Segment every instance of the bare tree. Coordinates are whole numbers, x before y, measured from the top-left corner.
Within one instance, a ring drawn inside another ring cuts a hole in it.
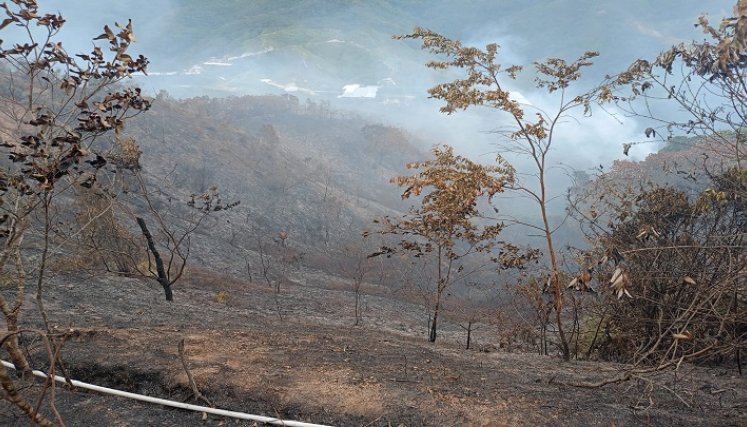
[[[476,284],[469,284],[468,287],[469,292],[458,298],[454,298],[446,307],[450,317],[456,321],[461,329],[465,331],[465,349],[469,351],[472,347],[473,337],[473,332],[477,331],[485,327],[485,325],[493,320],[492,318],[496,314],[494,308],[490,308],[487,303],[488,299],[485,292],[477,292]]]
[[[354,326],[358,326],[363,323],[364,307],[362,299],[362,292],[365,278],[372,272],[374,260],[369,255],[371,252],[370,245],[367,245],[366,239],[362,239],[359,243],[348,243],[341,247],[341,251],[333,256],[337,261],[338,267],[342,274],[351,281],[351,289],[353,293],[353,304]]]
[[[602,99],[614,103],[628,114],[649,122],[639,141],[628,141],[623,144],[624,155],[637,144],[657,140],[689,154],[690,170],[686,177],[701,184],[689,192],[674,187],[640,184],[644,190],[639,194],[631,194],[613,181],[625,171],[618,170],[597,180],[596,191],[605,191],[605,197],[576,210],[597,237],[598,251],[613,260],[611,285],[619,296],[635,302],[613,304],[606,316],[605,334],[618,345],[604,349],[608,355],[639,364],[653,365],[657,369],[677,367],[684,361],[718,360],[731,353],[741,371],[740,355],[747,337],[745,318],[745,274],[746,270],[744,221],[747,184],[744,168],[747,102],[747,1],[735,1],[734,14],[715,26],[702,16],[698,24],[707,36],[703,41],[674,45],[652,60],[638,59],[625,71],[612,77],[600,95]]]
[[[550,321],[550,316],[553,310],[553,301],[548,294],[547,283],[544,279],[534,275],[523,275],[513,290],[515,294],[516,301],[512,301],[511,305],[514,312],[513,317],[518,318],[519,321],[538,329],[538,343],[537,350],[539,354],[548,355],[548,328]]]
[[[160,193],[160,189],[154,193],[149,190],[141,174],[136,172],[135,177],[140,190],[136,196],[143,202],[141,211],[136,211],[121,205],[136,222],[146,242],[147,248],[147,263],[143,265],[137,262],[134,263],[136,269],[142,276],[154,278],[163,288],[166,301],[173,301],[172,285],[181,279],[186,269],[191,249],[191,240],[205,219],[212,213],[229,209],[237,206],[239,202],[223,202],[216,186],[210,187],[207,192],[199,195],[193,194],[182,204],[189,209],[177,209],[173,212],[167,212],[172,216],[167,218],[156,205],[154,198]],[[156,228],[157,234],[153,235],[147,225],[144,213]],[[172,197],[167,197],[168,205],[173,203]]]
[[[0,111],[3,121],[12,125],[2,129],[0,148],[11,161],[0,168],[0,189],[1,229],[0,270],[12,278],[12,297],[5,292],[0,294],[0,309],[5,317],[7,332],[2,341],[14,364],[23,371],[30,371],[30,365],[18,347],[19,319],[25,291],[27,257],[23,256],[24,237],[30,233],[32,216],[41,213],[42,219],[40,258],[34,267],[37,277],[37,301],[43,316],[42,292],[52,229],[49,225],[54,203],[75,186],[94,187],[99,176],[106,174],[107,152],[111,144],[105,134],[121,133],[127,119],[150,108],[150,101],[143,97],[139,89],[122,89],[116,84],[134,73],[145,71],[148,61],[143,55],[135,57],[127,52],[134,38],[131,23],[117,26],[116,32],[106,25],[102,34],[94,39],[108,44],[108,51],[96,45],[91,53],[70,56],[56,38],[66,22],[60,14],[41,14],[35,0],[14,0],[11,5],[4,3],[0,6],[8,16],[0,25],[0,31],[10,25],[19,27],[27,39],[0,51],[0,58],[6,67],[0,72],[4,87]],[[0,367],[0,384],[13,403],[32,420],[42,425],[51,425],[50,421],[38,413],[37,408],[28,404],[16,388],[5,367]]]
[[[747,334],[747,326],[740,311],[747,297],[744,293],[745,249],[744,233],[740,232],[747,207],[743,201],[747,191],[747,182],[741,173],[732,171],[715,178],[711,187],[693,199],[681,190],[671,187],[652,186],[635,195],[607,191],[603,202],[595,203],[594,210],[609,211],[607,228],[596,235],[596,255],[600,261],[614,293],[605,297],[604,304],[596,309],[597,333],[589,348],[604,358],[660,368],[673,367],[684,361],[714,361],[733,354],[739,368],[741,362],[739,354]]]
[[[569,63],[559,58],[550,58],[542,62],[534,62],[536,87],[557,95],[557,109],[550,113],[531,106],[522,104],[513,97],[507,86],[508,82],[516,78],[523,68],[520,64],[504,67],[497,61],[498,44],[489,44],[483,49],[465,46],[460,42],[428,30],[416,28],[412,34],[395,37],[399,39],[417,39],[422,41],[422,48],[442,58],[428,62],[426,66],[436,69],[454,69],[465,73],[464,78],[436,85],[428,91],[431,97],[445,101],[440,111],[448,114],[478,106],[487,106],[508,116],[513,126],[497,132],[504,137],[503,149],[527,156],[536,168],[533,174],[537,181],[532,184],[517,182],[511,186],[526,195],[538,205],[541,218],[541,225],[522,223],[539,231],[544,236],[551,269],[551,281],[555,295],[556,320],[563,358],[570,359],[570,348],[563,327],[563,287],[559,279],[560,269],[553,234],[559,225],[551,223],[547,207],[552,198],[547,189],[547,174],[549,167],[549,155],[557,137],[556,130],[559,124],[575,110],[580,109],[586,114],[590,109],[591,103],[597,95],[597,89],[573,93],[570,89],[572,83],[580,78],[582,69],[591,65],[591,59],[597,56],[597,52],[587,52],[578,59]]]
[[[392,181],[406,188],[402,194],[403,199],[423,194],[420,208],[413,208],[400,219],[384,217],[381,234],[391,234],[406,237],[399,244],[399,250],[409,253],[415,257],[432,256],[436,271],[435,296],[429,338],[434,343],[437,335],[437,324],[445,291],[456,282],[462,279],[465,268],[464,259],[477,252],[488,252],[497,244],[496,240],[502,229],[502,224],[482,226],[476,223],[479,216],[477,200],[483,196],[490,198],[503,191],[506,186],[513,182],[513,169],[499,161],[499,166],[483,166],[453,153],[452,147],[433,148],[435,159],[406,165],[411,169],[420,169],[415,175],[395,177]],[[370,256],[388,255],[396,251],[392,248],[384,247]]]

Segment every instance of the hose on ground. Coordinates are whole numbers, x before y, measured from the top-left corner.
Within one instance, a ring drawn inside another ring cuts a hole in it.
[[[267,424],[291,427],[332,427],[332,426],[280,419],[258,415],[254,415],[240,412],[190,404],[123,391],[95,385],[71,379],[71,383],[76,387],[116,396],[178,408],[232,418],[246,420],[255,421]],[[32,370],[33,375],[43,378],[48,378],[47,374],[38,370]],[[5,367],[15,370],[15,366],[11,363],[1,360],[0,361]],[[66,383],[65,377],[55,375],[54,380],[61,383]]]

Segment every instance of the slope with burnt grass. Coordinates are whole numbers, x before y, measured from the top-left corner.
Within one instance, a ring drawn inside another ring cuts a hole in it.
[[[524,353],[466,351],[461,348],[462,335],[454,325],[445,325],[443,340],[436,344],[427,343],[419,309],[401,301],[371,297],[366,300],[369,308],[363,327],[352,327],[351,294],[292,285],[283,289],[277,307],[274,292],[262,285],[200,272],[178,289],[175,303],[164,304],[156,283],[112,276],[85,277],[74,275],[54,277],[46,298],[53,328],[70,334],[62,353],[67,368],[77,379],[154,396],[194,402],[177,350],[179,340],[185,339],[187,361],[202,393],[218,407],[338,426],[482,426],[549,425],[557,426],[744,425],[747,396],[746,382],[731,369],[682,367],[676,375],[664,374],[597,388],[573,387],[567,383],[593,383],[616,377],[622,366],[588,362],[561,363],[557,358]],[[70,425],[247,425],[242,422],[166,408],[81,391],[67,392],[57,387],[57,406]],[[27,423],[4,404],[0,424],[12,426]],[[29,342],[35,366],[44,366],[46,360],[38,342]],[[476,340],[483,344],[497,344],[499,337],[491,330],[477,332]],[[28,323],[39,325],[40,318],[31,303],[24,315]],[[228,299],[216,299],[218,290],[227,291]]]

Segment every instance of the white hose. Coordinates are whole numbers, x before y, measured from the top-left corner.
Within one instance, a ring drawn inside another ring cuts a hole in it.
[[[75,380],[70,381],[76,387],[87,389],[107,394],[124,397],[136,400],[159,404],[199,412],[203,412],[216,415],[238,419],[255,421],[268,424],[292,427],[333,427],[331,426],[308,423],[297,421],[288,421],[275,418],[232,411],[184,403],[132,393],[104,387],[98,386]],[[32,373],[37,377],[48,378],[48,375],[41,371],[35,370]],[[15,366],[11,363],[1,360],[0,361],[5,367],[15,370]],[[57,375],[53,376],[57,382],[66,383],[65,378]]]

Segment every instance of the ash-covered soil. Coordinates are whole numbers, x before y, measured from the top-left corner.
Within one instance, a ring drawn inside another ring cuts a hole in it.
[[[74,379],[164,398],[195,403],[178,355],[178,341],[185,339],[187,360],[201,392],[219,408],[335,426],[510,426],[518,425],[587,426],[747,425],[747,381],[733,369],[682,366],[678,373],[642,378],[599,388],[567,386],[567,382],[595,382],[614,377],[623,368],[617,365],[588,362],[561,363],[557,358],[524,353],[465,351],[460,345],[461,336],[456,326],[445,324],[442,336],[435,345],[425,339],[422,309],[394,298],[366,297],[367,312],[364,326],[352,326],[352,293],[287,284],[277,296],[269,287],[208,274],[195,275],[175,290],[175,301],[167,304],[155,282],[117,277],[59,276],[51,280],[44,295],[51,322],[56,331],[72,330],[63,350],[63,361]],[[58,385],[55,403],[68,426],[250,426],[254,423],[184,411],[83,391],[70,392]],[[0,401],[0,426],[26,426],[29,422]],[[48,361],[38,341],[29,336],[24,339],[33,355],[34,368],[44,368]],[[40,327],[41,321],[30,294],[22,322]],[[490,344],[492,330],[480,330],[476,340]],[[23,391],[29,397],[43,389],[38,383]],[[216,294],[225,291],[229,301],[219,303]]]

